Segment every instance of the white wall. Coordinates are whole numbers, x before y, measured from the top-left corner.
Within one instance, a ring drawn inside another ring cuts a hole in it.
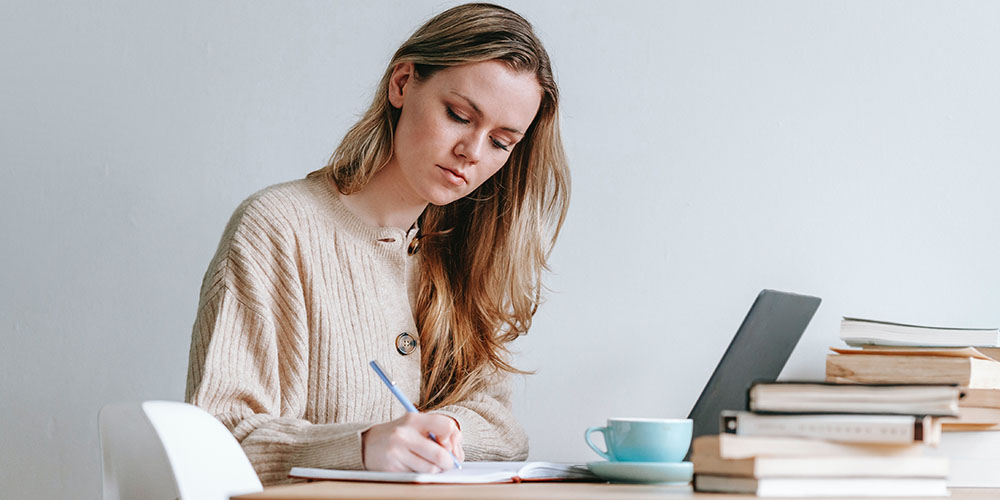
[[[563,97],[563,131],[575,177],[571,211],[552,261],[551,293],[529,336],[517,343],[521,366],[538,372],[518,385],[517,412],[530,432],[534,459],[590,460],[581,431],[611,415],[678,416],[686,414],[757,292],[766,287],[819,295],[825,300],[782,376],[820,378],[825,348],[837,343],[838,317],[846,314],[950,325],[1000,325],[1000,203],[996,193],[1000,183],[1000,4],[993,2],[551,2],[505,1],[534,22],[553,58]],[[100,463],[95,414],[109,401],[183,397],[189,338],[200,282],[226,220],[241,199],[265,185],[300,177],[322,164],[366,102],[392,51],[417,25],[452,2],[205,2],[17,2],[0,7],[0,219],[3,238],[0,244],[0,498],[99,498]]]

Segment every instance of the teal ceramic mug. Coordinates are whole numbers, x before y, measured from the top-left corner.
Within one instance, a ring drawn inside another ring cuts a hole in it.
[[[607,426],[597,426],[588,428],[585,433],[585,439],[590,448],[609,461],[618,462],[681,462],[687,454],[692,439],[692,419],[613,418],[607,420]],[[607,450],[602,450],[590,440],[590,435],[598,431],[603,434]]]

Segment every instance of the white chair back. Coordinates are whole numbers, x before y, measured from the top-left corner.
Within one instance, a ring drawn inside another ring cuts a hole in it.
[[[232,434],[214,417],[197,407],[186,403],[163,401],[148,401],[141,403],[118,403],[106,405],[99,414],[103,467],[104,500],[174,500],[228,500],[229,496],[262,491],[262,486],[251,464]]]

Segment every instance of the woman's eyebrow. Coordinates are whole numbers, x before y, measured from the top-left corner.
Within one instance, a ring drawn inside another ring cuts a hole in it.
[[[467,102],[471,106],[473,110],[480,118],[483,117],[483,113],[479,107],[470,99],[466,96],[457,91],[453,90],[450,93],[455,95],[461,98]],[[501,127],[501,129],[509,132],[523,136],[525,134],[523,132],[515,128],[509,127]]]

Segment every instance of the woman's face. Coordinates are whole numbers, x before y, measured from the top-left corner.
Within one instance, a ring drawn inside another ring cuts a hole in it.
[[[422,81],[415,80],[412,63],[402,63],[395,68],[390,81],[389,98],[392,105],[401,111],[394,138],[394,151],[387,168],[398,168],[409,195],[435,205],[444,205],[468,195],[502,167],[536,115],[541,99],[541,89],[533,73],[515,72],[499,61],[487,61],[442,69]]]

